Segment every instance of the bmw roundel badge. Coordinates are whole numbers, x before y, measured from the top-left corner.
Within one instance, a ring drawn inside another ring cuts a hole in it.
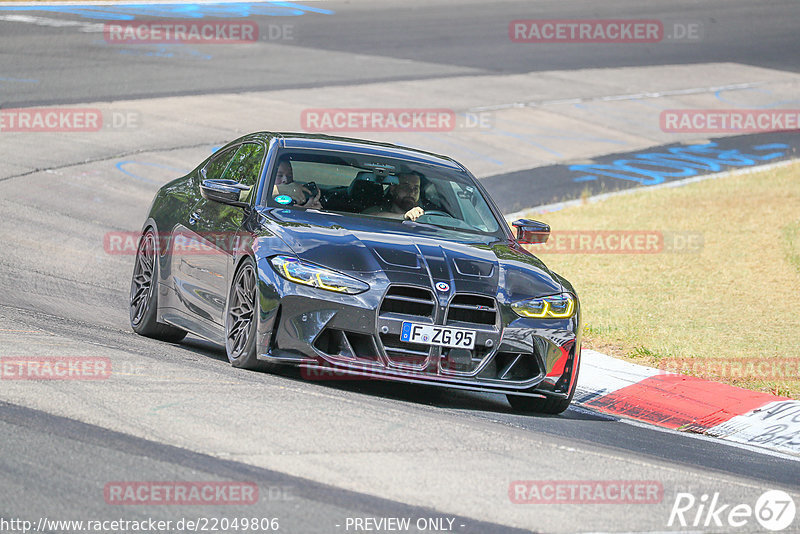
[[[448,284],[444,282],[439,282],[437,283],[436,284],[436,289],[441,292],[445,292],[449,291],[450,288]]]

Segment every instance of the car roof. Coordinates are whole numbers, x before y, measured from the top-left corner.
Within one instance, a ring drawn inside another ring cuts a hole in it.
[[[442,166],[457,169],[464,169],[459,163],[449,157],[403,146],[366,140],[318,134],[283,132],[264,132],[250,133],[239,140],[259,140],[269,143],[272,139],[277,138],[281,144],[281,148],[294,149],[305,149],[328,150],[377,156],[389,157]]]

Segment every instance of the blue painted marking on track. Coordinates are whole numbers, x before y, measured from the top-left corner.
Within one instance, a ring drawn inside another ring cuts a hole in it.
[[[773,144],[755,145],[751,148],[758,150],[788,149],[790,146],[782,143],[771,143]],[[786,152],[772,152],[774,153],[763,154],[760,159],[767,160],[774,159],[783,156]]]
[[[209,60],[213,58],[212,55],[202,53],[194,49],[186,48],[186,45],[179,44],[177,45],[159,45],[157,50],[127,49],[127,48],[118,50],[118,53],[122,55],[140,56],[170,58],[177,57],[190,57],[203,60]]]
[[[157,163],[146,162],[131,160],[119,161],[115,166],[121,172],[135,179],[146,183],[157,184],[161,184],[162,182],[140,176],[124,168],[126,166],[132,164],[149,166],[168,170],[177,172],[180,175],[185,175],[188,171]]]
[[[119,54],[124,55],[144,56],[153,57],[164,57],[169,58],[174,57],[175,54],[173,52],[169,52],[163,47],[155,51],[147,51],[137,50],[123,49],[118,51]]]
[[[766,109],[777,108],[788,105],[800,103],[800,99],[790,99],[788,100],[773,101],[768,103],[755,106],[748,106],[742,109]],[[733,101],[723,96],[722,93],[727,92],[732,92],[729,90],[719,90],[714,93],[716,99],[727,104],[732,104],[738,107],[743,107],[738,103]],[[738,91],[756,91],[768,95],[773,94],[773,91],[760,88],[749,88]]]
[[[669,179],[678,179],[696,176],[706,172],[718,172],[727,167],[739,168],[756,165],[760,162],[772,160],[784,156],[791,147],[782,143],[752,145],[747,153],[737,149],[721,149],[715,141],[710,143],[673,147],[661,151],[643,152],[615,160],[608,164],[582,164],[569,166],[570,171],[582,173],[579,177],[573,178],[573,182],[584,182],[598,179],[598,175],[638,183],[642,185],[654,185],[662,183]],[[756,152],[773,151],[765,153],[752,153]]]
[[[78,15],[84,18],[108,21],[127,21],[134,20],[138,17],[155,17],[184,19],[221,18],[244,18],[255,15],[260,16],[300,16],[310,13],[330,15],[335,14],[332,10],[309,6],[293,2],[278,1],[274,2],[243,2],[199,4],[195,3],[171,3],[106,5],[79,4],[51,6],[39,6],[35,5],[19,6],[0,5],[0,11],[28,12],[33,11]]]
[[[736,105],[737,107],[741,107],[741,105],[723,96],[723,92],[724,93],[732,92],[728,89],[721,89],[714,92],[714,97],[721,102],[728,104]],[[763,89],[757,88],[746,88],[744,89],[740,89],[736,91],[738,95],[743,91],[754,91],[764,93],[769,93]],[[759,109],[763,106],[757,106],[755,107],[749,107],[746,109]]]
[[[631,103],[659,110],[663,110],[663,106],[659,103],[655,101],[651,100],[636,100]]]
[[[789,104],[795,105],[800,103],[800,99],[791,99],[789,100],[775,101],[765,106],[765,108],[777,108],[785,106]]]
[[[38,79],[17,78],[7,77],[0,77],[0,82],[24,83],[39,83]]]
[[[309,6],[300,6],[296,2],[281,1],[277,1],[273,4],[295,9],[300,7],[307,12],[312,12],[320,14],[334,14],[333,10],[326,9]]]

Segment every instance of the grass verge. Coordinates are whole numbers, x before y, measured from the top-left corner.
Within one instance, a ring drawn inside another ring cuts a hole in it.
[[[572,231],[595,238],[615,234],[602,231],[636,231],[663,236],[665,248],[657,253],[568,253],[544,252],[541,244],[527,247],[574,284],[581,298],[584,324],[584,346],[639,364],[672,369],[691,374],[747,388],[800,399],[800,196],[800,161],[771,170],[725,177],[677,187],[641,191],[544,214],[527,216],[550,223],[553,233],[548,248],[561,231]],[[680,247],[689,239],[695,246]]]

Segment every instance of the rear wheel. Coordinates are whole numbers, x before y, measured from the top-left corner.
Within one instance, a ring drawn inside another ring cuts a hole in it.
[[[255,265],[252,259],[247,257],[241,265],[235,277],[229,293],[225,322],[225,340],[227,356],[231,364],[235,367],[249,369],[260,369],[266,367],[256,358],[257,324],[258,315],[257,286],[257,281]]]
[[[130,321],[132,329],[138,334],[168,342],[178,342],[186,336],[186,331],[172,326],[156,322],[158,291],[157,293],[158,275],[158,252],[155,235],[153,229],[148,229],[142,236],[139,242],[131,284],[129,307]]]

